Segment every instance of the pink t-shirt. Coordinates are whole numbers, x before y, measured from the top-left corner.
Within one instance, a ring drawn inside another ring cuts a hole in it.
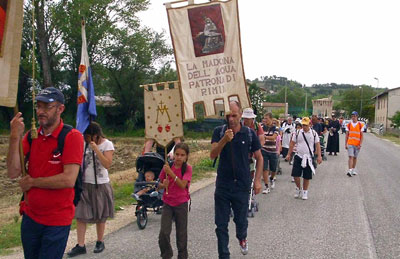
[[[192,176],[192,167],[188,164],[187,167],[182,179],[181,168],[177,169],[176,169],[174,165],[171,168],[175,175],[182,180],[186,180],[188,181],[188,185],[185,189],[181,189],[176,183],[172,177],[168,176],[169,183],[168,190],[168,194],[167,194],[165,189],[163,196],[163,201],[167,204],[171,206],[177,206],[188,201],[189,199],[189,191],[190,183]],[[163,168],[162,170],[159,177],[159,178],[161,182],[165,179],[166,174]]]

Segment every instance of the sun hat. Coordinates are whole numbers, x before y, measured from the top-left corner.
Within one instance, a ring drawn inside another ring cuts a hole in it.
[[[252,119],[256,118],[256,115],[254,113],[252,108],[245,108],[243,111],[242,118],[247,118]]]

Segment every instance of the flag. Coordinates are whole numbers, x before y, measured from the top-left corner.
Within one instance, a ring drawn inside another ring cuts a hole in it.
[[[79,68],[78,91],[78,98],[77,102],[78,106],[77,115],[76,128],[83,134],[89,124],[97,115],[94,88],[88,54],[87,49],[86,37],[85,28],[85,23],[86,22],[82,21],[82,43],[81,60]]]
[[[0,106],[15,107],[16,103],[18,88],[18,82],[20,58],[22,34],[23,18],[23,0],[0,0]]]

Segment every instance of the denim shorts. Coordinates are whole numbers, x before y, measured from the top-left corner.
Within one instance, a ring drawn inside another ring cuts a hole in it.
[[[262,153],[264,161],[264,168],[263,166],[264,171],[268,170],[272,172],[276,172],[277,167],[278,157],[277,153],[269,152],[267,152],[263,150],[262,149]]]
[[[348,145],[348,156],[351,157],[356,157],[354,158],[358,157],[358,156],[360,149],[353,145]]]

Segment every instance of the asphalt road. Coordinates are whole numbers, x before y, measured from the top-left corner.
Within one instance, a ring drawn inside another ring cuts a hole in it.
[[[338,156],[331,156],[319,166],[309,188],[309,199],[306,201],[294,199],[294,185],[290,180],[290,166],[282,160],[283,175],[278,176],[276,187],[270,194],[256,196],[261,206],[255,217],[249,219],[248,239],[249,243],[249,254],[242,257],[235,235],[234,223],[230,222],[230,244],[231,258],[400,258],[400,162],[400,147],[369,134],[365,134],[365,141],[359,157],[358,171],[360,175],[350,178],[345,174],[347,169],[347,153],[344,149],[344,135],[341,135],[341,151]],[[158,235],[160,224],[160,215],[150,215],[148,224],[145,230],[138,230],[134,215],[132,215],[132,224],[105,237],[106,249],[100,254],[92,254],[94,244],[87,244],[88,254],[76,258],[159,258]],[[199,191],[192,195],[192,209],[189,215],[189,258],[217,258],[217,251],[214,220],[213,198],[214,186],[212,185]],[[172,243],[176,257],[175,235],[174,230],[171,236]]]

